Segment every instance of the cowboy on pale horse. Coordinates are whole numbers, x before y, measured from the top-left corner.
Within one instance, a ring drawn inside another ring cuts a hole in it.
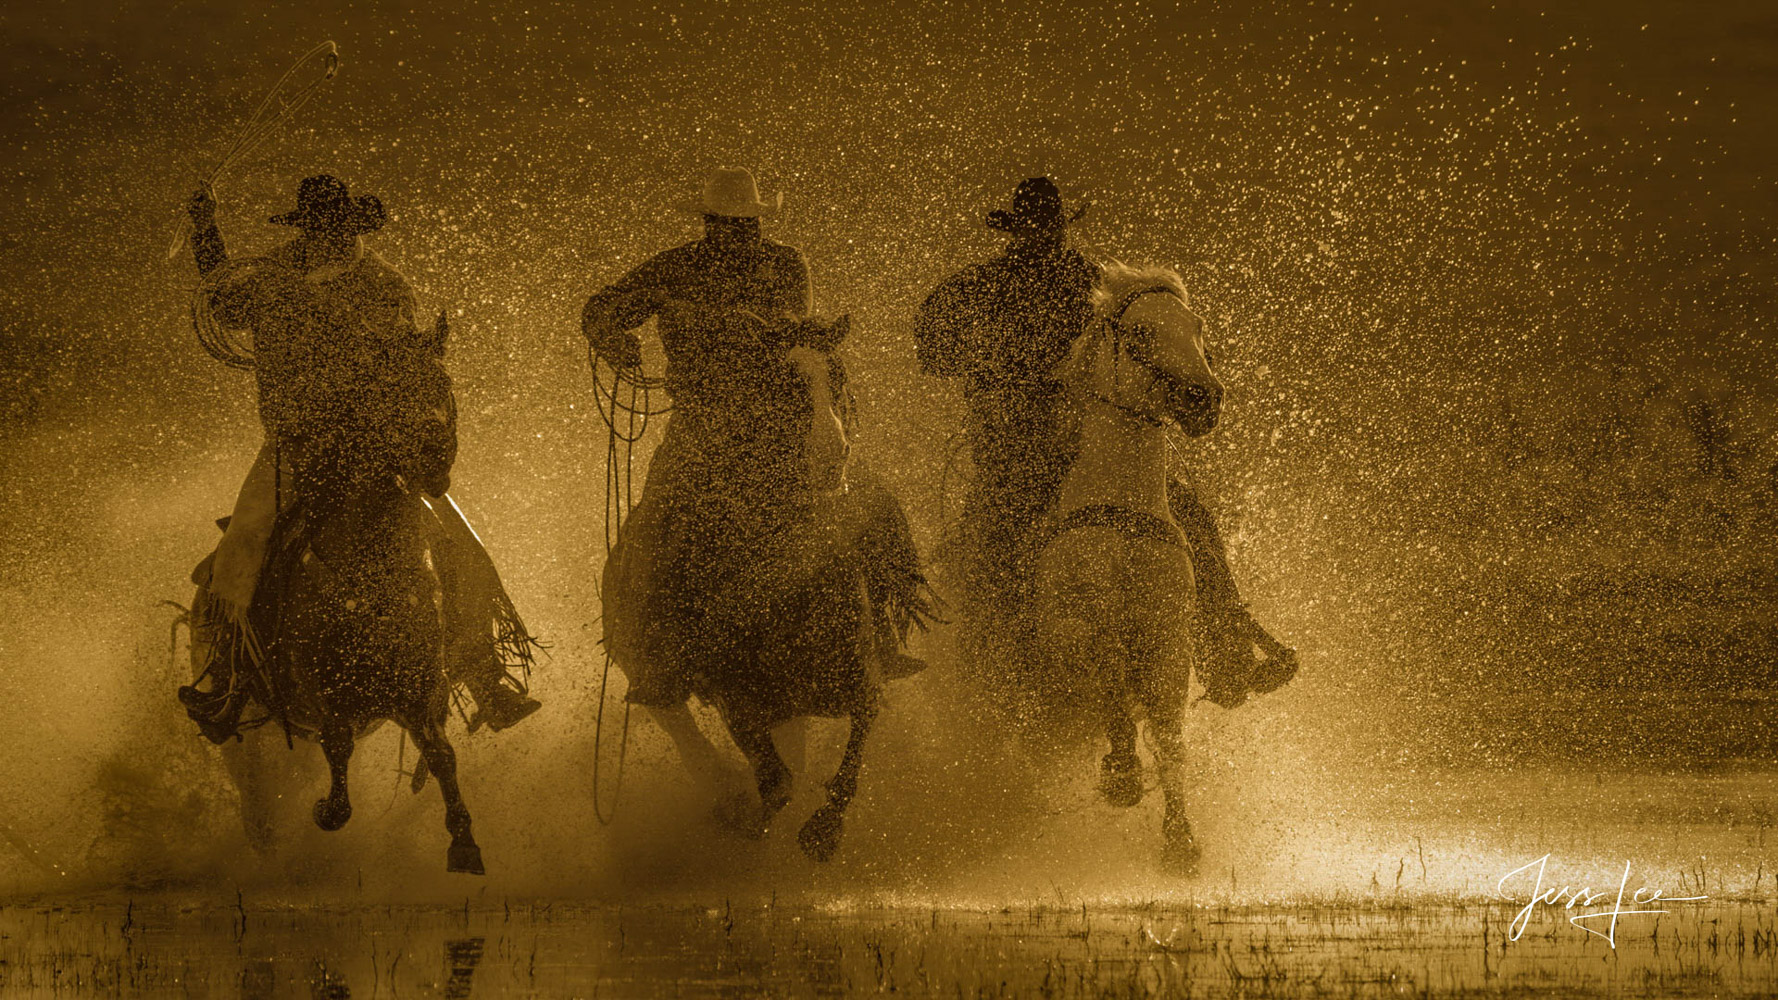
[[[1078,445],[1063,418],[1063,392],[1054,367],[1097,319],[1092,299],[1101,268],[1069,244],[1067,228],[1085,214],[1085,206],[1069,214],[1055,184],[1045,176],[1020,182],[1009,210],[990,211],[986,224],[1012,237],[1002,256],[958,272],[940,284],[921,307],[915,326],[916,347],[924,372],[962,380],[969,413],[966,434],[975,471],[958,527],[957,557],[964,594],[966,641],[978,653],[1017,655],[1032,626],[1027,603],[1034,544],[1042,540],[1032,529],[1052,505]],[[1170,479],[1166,490],[1174,519],[1185,532],[1198,568],[1198,602],[1212,646],[1200,674],[1210,700],[1229,708],[1239,704],[1252,692],[1270,690],[1295,671],[1295,655],[1260,628],[1239,598],[1214,519],[1188,486]]]
[[[764,238],[760,220],[778,212],[783,196],[763,201],[750,171],[724,168],[710,175],[698,200],[680,207],[704,218],[705,237],[654,256],[588,300],[581,329],[599,357],[622,371],[635,371],[641,360],[641,343],[633,330],[653,317],[667,357],[665,387],[674,405],[664,438],[652,458],[641,498],[626,520],[605,572],[603,626],[607,650],[629,679],[628,701],[641,706],[670,734],[692,774],[715,785],[724,771],[687,707],[704,656],[684,648],[685,618],[709,610],[688,608],[684,595],[721,583],[731,595],[749,589],[719,575],[689,585],[683,577],[689,553],[723,541],[705,534],[722,529],[703,515],[725,493],[742,522],[756,521],[765,494],[709,475],[713,467],[743,478],[770,462],[735,450],[766,446],[762,431],[741,426],[762,417],[753,411],[765,403],[811,407],[802,452],[819,487],[836,488],[844,471],[850,526],[839,538],[840,551],[856,551],[864,562],[882,672],[899,677],[923,666],[903,651],[907,626],[925,606],[911,595],[924,580],[900,504],[865,470],[850,467],[850,400],[839,385],[830,385],[828,353],[843,333],[822,333],[805,322],[812,303],[807,266],[796,250]],[[762,342],[819,354],[793,353],[792,360],[808,368],[797,388],[773,381],[776,367],[759,356]],[[809,397],[812,402],[762,401],[751,397],[771,391]],[[742,747],[757,763],[758,747]]]
[[[374,196],[350,197],[344,184],[324,174],[301,182],[296,209],[269,221],[299,229],[300,236],[264,257],[229,260],[215,220],[215,202],[206,188],[193,195],[188,209],[194,224],[194,256],[205,281],[193,310],[206,344],[215,354],[220,331],[251,331],[252,353],[223,359],[254,370],[266,440],[247,477],[216,551],[193,574],[202,589],[193,620],[193,655],[212,687],[182,686],[178,695],[205,735],[217,744],[237,736],[243,711],[252,694],[246,673],[263,659],[249,624],[280,514],[292,498],[292,480],[318,462],[360,461],[364,469],[344,471],[359,479],[392,468],[410,490],[431,497],[433,545],[445,585],[447,672],[470,690],[479,708],[474,721],[501,730],[539,708],[507,670],[528,662],[530,642],[482,545],[445,492],[456,450],[455,406],[442,360],[449,327],[442,311],[430,332],[416,327],[413,289],[393,267],[363,245],[362,235],[381,228],[386,212]]]
[[[1175,870],[1192,871],[1199,855],[1183,805],[1183,717],[1189,695],[1200,592],[1191,549],[1169,499],[1167,426],[1197,437],[1215,428],[1224,388],[1210,369],[1202,320],[1188,308],[1185,289],[1177,274],[1164,268],[1138,269],[1107,265],[1094,293],[1095,322],[1055,370],[1078,422],[1078,447],[1040,534],[1033,601],[1038,636],[1068,705],[1094,706],[1112,746],[1103,761],[1101,791],[1112,804],[1131,807],[1142,799],[1142,775],[1136,747],[1136,711],[1147,716],[1149,739],[1165,801],[1163,860]]]

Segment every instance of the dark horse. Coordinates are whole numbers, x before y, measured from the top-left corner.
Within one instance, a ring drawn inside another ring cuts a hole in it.
[[[319,741],[329,765],[331,785],[328,795],[314,804],[313,819],[323,830],[339,830],[352,816],[347,777],[356,737],[386,719],[402,726],[421,754],[415,790],[428,772],[436,778],[446,806],[446,826],[451,834],[447,870],[482,875],[484,868],[458,784],[454,750],[443,732],[450,704],[450,686],[443,669],[442,584],[432,547],[437,536],[426,501],[390,472],[347,471],[376,465],[311,454],[294,460],[295,500],[279,517],[250,621],[259,643],[258,664],[243,671],[254,700],[267,709],[270,722]],[[214,627],[218,638],[228,633],[224,625]]]
[[[691,691],[718,708],[732,737],[754,769],[760,812],[744,819],[731,809],[726,817],[748,834],[760,834],[791,798],[791,773],[771,739],[772,728],[799,716],[847,717],[852,724],[843,759],[827,786],[827,801],[802,826],[798,841],[808,856],[825,862],[838,849],[844,813],[855,794],[865,741],[876,715],[885,674],[900,675],[909,661],[898,651],[909,624],[927,610],[916,592],[922,580],[900,505],[869,473],[851,468],[852,407],[844,366],[833,351],[848,332],[848,320],[767,323],[744,312],[705,317],[723,328],[723,356],[697,390],[676,397],[673,423],[650,471],[650,487],[665,494],[641,545],[654,547],[648,581],[639,581],[624,539],[606,567],[605,608],[611,655],[634,682],[641,671],[668,667],[689,678]],[[684,752],[706,743],[682,708],[654,712]]]

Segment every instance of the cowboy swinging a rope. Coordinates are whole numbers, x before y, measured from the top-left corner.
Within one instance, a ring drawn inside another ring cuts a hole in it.
[[[285,511],[305,480],[396,476],[436,514],[431,545],[445,586],[446,672],[469,691],[479,708],[471,724],[505,729],[540,707],[517,677],[529,667],[532,644],[476,535],[446,493],[457,445],[455,405],[443,358],[449,327],[443,311],[429,331],[418,327],[414,292],[399,272],[363,244],[363,236],[381,228],[387,216],[377,197],[350,195],[344,183],[320,174],[302,181],[295,210],[270,218],[271,223],[298,229],[298,237],[262,257],[229,258],[215,220],[215,201],[207,184],[188,201],[194,256],[203,281],[192,310],[201,341],[220,361],[254,371],[265,441],[243,484],[216,550],[192,575],[203,591],[193,613],[193,657],[203,673],[178,695],[206,737],[220,744],[239,733],[246,704],[256,698],[277,718],[282,684],[266,672],[265,643],[275,641],[275,628],[256,616],[256,597],[269,586],[266,569]],[[232,335],[251,333],[250,353]]]

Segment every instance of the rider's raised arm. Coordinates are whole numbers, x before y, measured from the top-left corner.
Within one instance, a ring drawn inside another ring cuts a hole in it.
[[[194,258],[201,276],[209,279],[228,262],[224,241],[215,220],[216,204],[208,186],[195,191],[188,202],[187,211],[193,225],[191,244]],[[251,326],[258,297],[260,282],[253,280],[227,282],[215,288],[210,300],[211,315],[223,329],[242,330]]]
[[[215,219],[216,204],[208,187],[203,187],[194,193],[188,203],[187,209],[194,231],[191,240],[194,258],[201,276],[207,276],[227,261],[226,249]]]
[[[935,376],[950,377],[966,375],[975,367],[969,332],[976,320],[977,298],[973,293],[972,273],[966,272],[948,278],[931,293],[919,309],[914,328],[916,352],[923,371]]]

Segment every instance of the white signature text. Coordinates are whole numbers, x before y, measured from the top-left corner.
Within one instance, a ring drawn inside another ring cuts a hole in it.
[[[1518,896],[1506,893],[1506,882],[1517,877],[1531,882],[1529,900],[1509,925],[1509,939],[1516,942],[1525,930],[1538,905],[1561,906],[1572,912],[1568,918],[1573,925],[1605,940],[1615,949],[1615,936],[1620,917],[1667,913],[1667,909],[1651,908],[1663,903],[1703,901],[1707,896],[1672,897],[1663,895],[1663,890],[1642,886],[1627,894],[1631,865],[1627,860],[1617,888],[1592,891],[1588,886],[1544,888],[1544,874],[1550,855],[1546,854],[1502,876],[1497,885],[1497,896],[1516,903]],[[1626,900],[1632,908],[1625,909]]]

